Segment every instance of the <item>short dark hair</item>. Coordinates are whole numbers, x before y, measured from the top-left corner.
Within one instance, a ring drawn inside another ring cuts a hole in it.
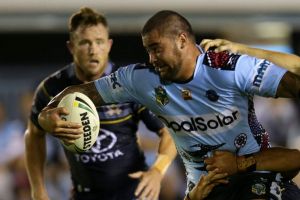
[[[76,31],[79,26],[92,26],[96,25],[101,24],[108,30],[108,24],[106,19],[104,15],[100,13],[95,11],[92,9],[88,7],[82,7],[79,11],[73,14],[69,19],[69,30],[70,38],[74,37],[73,36],[74,31]]]
[[[161,34],[168,34],[172,36],[176,35],[182,32],[183,32],[187,33],[188,37],[194,41],[195,41],[195,37],[190,22],[189,24],[188,20],[178,13],[174,11],[168,10],[163,10],[158,12],[149,19],[144,26],[142,30],[142,36],[143,36],[150,32],[154,30],[158,30]]]

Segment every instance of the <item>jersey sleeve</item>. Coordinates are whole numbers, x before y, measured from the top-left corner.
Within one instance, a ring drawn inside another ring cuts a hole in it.
[[[235,76],[235,80],[239,89],[246,94],[263,96],[268,97],[275,97],[278,86],[283,76],[287,70],[280,67],[268,61],[263,59],[259,59],[245,55],[244,55],[239,58],[237,63]]]
[[[121,67],[116,71],[108,76],[106,76],[95,81],[94,82],[95,85],[98,91],[105,103],[113,103],[134,102],[138,102],[136,98],[134,97],[135,91],[133,85],[134,87],[134,79],[133,72],[135,65],[130,65],[125,67]]]
[[[46,89],[44,83],[46,82],[41,82],[37,89],[36,89],[30,114],[30,119],[34,125],[40,129],[41,130],[43,130],[41,126],[39,125],[38,120],[38,116],[42,109],[48,104],[51,99],[51,98]]]
[[[157,132],[164,127],[164,124],[159,120],[161,119],[157,118],[155,114],[154,114],[148,109],[144,106],[143,106],[138,110],[141,119],[145,125],[150,131]]]

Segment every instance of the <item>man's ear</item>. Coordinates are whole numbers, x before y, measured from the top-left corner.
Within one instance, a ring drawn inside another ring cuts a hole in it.
[[[178,36],[177,40],[179,49],[183,49],[187,44],[187,39],[188,41],[187,35],[184,33],[180,33]]]
[[[66,44],[67,47],[70,53],[73,55],[73,43],[71,41],[67,41]]]
[[[110,39],[108,40],[109,44],[109,53],[113,44],[113,39]]]

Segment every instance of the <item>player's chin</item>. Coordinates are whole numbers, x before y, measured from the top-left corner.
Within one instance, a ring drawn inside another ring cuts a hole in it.
[[[99,65],[90,65],[85,69],[85,73],[88,75],[93,76],[97,76],[102,70],[101,71],[101,66]]]
[[[171,76],[169,74],[162,72],[160,72],[159,75],[162,80],[167,81],[172,81],[173,80]]]

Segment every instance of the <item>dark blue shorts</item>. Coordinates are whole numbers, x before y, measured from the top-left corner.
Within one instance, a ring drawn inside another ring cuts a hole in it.
[[[133,181],[129,184],[124,184],[123,188],[114,188],[113,190],[109,190],[105,189],[106,190],[88,188],[88,189],[83,187],[83,188],[79,190],[75,188],[72,192],[72,196],[71,200],[136,200],[136,198],[134,194],[135,189],[137,188],[138,182],[139,181]],[[115,186],[111,186],[112,189]]]
[[[206,199],[209,200],[251,200],[255,199],[270,200],[300,200],[300,191],[298,187],[291,181],[280,182],[276,173],[262,172],[253,172],[249,173],[246,173],[234,175],[229,178],[229,183],[216,186]]]
[[[300,200],[300,190],[294,182],[290,181],[284,181],[282,187],[282,200]]]

